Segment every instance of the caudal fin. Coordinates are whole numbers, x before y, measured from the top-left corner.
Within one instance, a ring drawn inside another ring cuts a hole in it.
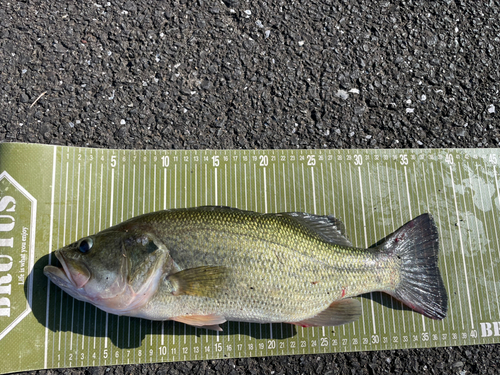
[[[438,266],[438,256],[439,244],[438,231],[431,214],[423,214],[404,225],[392,234],[385,238],[382,243],[377,243],[377,248],[384,253],[397,257],[400,261],[399,282],[393,290],[387,292],[414,310],[432,319],[444,319],[447,312],[447,293],[442,280]]]

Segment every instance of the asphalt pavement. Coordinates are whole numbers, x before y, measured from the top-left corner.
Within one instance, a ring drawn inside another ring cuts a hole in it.
[[[500,2],[491,0],[387,1],[363,0],[189,1],[185,0],[87,1],[0,0],[0,140],[107,148],[146,149],[419,148],[500,147],[499,111]],[[494,374],[500,372],[500,345],[480,346],[338,354],[271,357],[38,371],[40,375],[51,374],[245,374]]]

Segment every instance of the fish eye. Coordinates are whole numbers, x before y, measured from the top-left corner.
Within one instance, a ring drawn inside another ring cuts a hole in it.
[[[78,245],[78,249],[81,253],[85,254],[89,252],[93,245],[93,242],[91,238],[85,238],[80,241]]]

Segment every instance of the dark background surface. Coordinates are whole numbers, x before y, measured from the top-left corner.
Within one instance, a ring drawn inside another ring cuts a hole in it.
[[[96,147],[137,149],[272,148],[370,148],[499,147],[500,25],[500,5],[498,1],[441,0],[437,2],[352,0],[264,1],[227,0],[218,2],[177,0],[93,1],[36,1],[0,0],[0,140]],[[471,347],[207,361],[99,368],[40,371],[41,375],[51,373],[134,374],[151,373],[168,374],[282,374],[286,373],[323,374],[483,374],[500,372],[500,351],[497,345]]]

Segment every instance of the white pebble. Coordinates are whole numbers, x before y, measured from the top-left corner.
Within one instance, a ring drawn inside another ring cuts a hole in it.
[[[413,108],[406,108],[406,113],[413,113],[415,109]]]
[[[348,99],[349,95],[345,90],[338,90],[336,94],[335,95],[340,98],[345,100]]]
[[[125,119],[121,119],[120,123],[121,125],[125,125],[126,123]]]
[[[488,108],[488,112],[491,113],[495,113],[495,108],[494,104],[490,104]]]
[[[421,97],[421,100],[424,101],[426,100],[426,96],[424,93]]]
[[[356,88],[353,88],[349,90],[350,93],[359,94],[360,92],[360,90]]]
[[[269,31],[271,30],[266,30],[265,33],[265,38],[269,38],[271,32]]]
[[[300,41],[298,42],[299,46],[303,46],[305,42],[306,41]]]

